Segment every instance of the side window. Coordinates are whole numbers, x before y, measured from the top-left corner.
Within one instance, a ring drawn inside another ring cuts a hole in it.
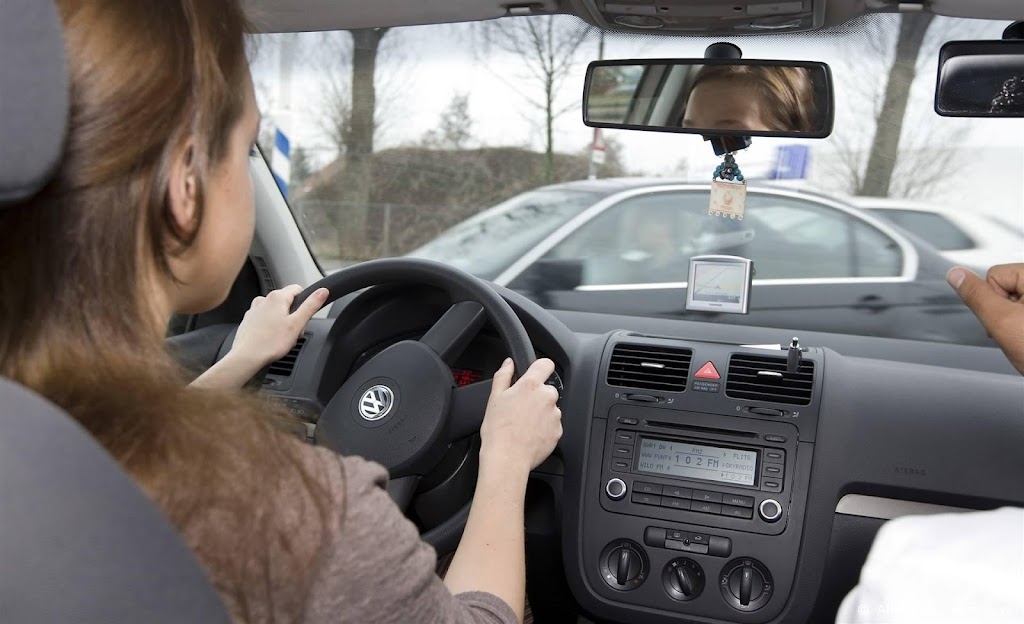
[[[750,257],[755,261],[756,279],[800,279],[853,277],[855,273],[851,227],[851,218],[846,213],[806,200],[768,194],[748,194],[746,221],[750,222],[757,235],[751,243]]]
[[[857,221],[854,228],[855,248],[855,264],[857,268],[857,277],[897,277],[902,274],[903,266],[903,253],[897,242],[882,232],[866,223]]]
[[[641,195],[623,200],[586,223],[550,250],[542,260],[577,261],[582,265],[582,285],[601,286],[624,284],[683,282],[687,280],[689,256],[705,253],[695,246],[720,226],[707,216],[707,193],[685,192],[666,192]]]
[[[748,194],[746,219],[738,221],[708,216],[707,191],[651,193],[624,200],[584,225],[549,251],[543,260],[578,261],[582,266],[582,285],[599,286],[685,282],[690,256],[712,254],[737,255],[754,259],[757,279],[815,279],[900,275],[902,259],[898,246],[883,234],[839,210],[804,199],[754,192]]]
[[[922,238],[937,249],[941,251],[972,249],[976,247],[975,243],[961,230],[957,226],[941,215],[922,211],[902,210],[888,210],[880,213],[882,217],[890,219],[906,230]]]

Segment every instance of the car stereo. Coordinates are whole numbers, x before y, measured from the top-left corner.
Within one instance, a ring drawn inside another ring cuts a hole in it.
[[[694,427],[690,424],[711,415],[621,405],[613,408],[605,443],[604,508],[612,512],[658,517],[667,520],[771,534],[780,532],[785,525],[787,458],[796,453],[796,436],[790,424],[771,423],[773,431],[761,433],[755,441],[750,431],[721,427]]]
[[[793,589],[820,406],[819,384],[823,363],[821,350],[805,349],[794,365],[784,345],[756,347],[645,336],[621,332],[610,335],[602,361],[604,382],[598,386],[589,430],[578,522],[579,537],[569,552],[586,580],[584,604],[598,604],[626,620],[642,612],[653,622],[704,621],[763,623],[778,618]]]

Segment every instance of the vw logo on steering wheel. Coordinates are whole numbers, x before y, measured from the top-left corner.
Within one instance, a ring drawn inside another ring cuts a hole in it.
[[[391,410],[395,402],[394,392],[387,386],[383,385],[376,385],[365,391],[360,399],[358,410],[361,417],[368,421],[376,421],[386,417]]]

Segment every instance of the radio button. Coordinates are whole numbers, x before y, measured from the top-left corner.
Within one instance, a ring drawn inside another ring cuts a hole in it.
[[[612,470],[618,472],[629,472],[630,468],[630,463],[626,461],[616,460],[612,462],[611,467]]]
[[[711,536],[709,547],[709,554],[718,557],[728,557],[731,553],[731,540],[728,538],[717,536]]]
[[[638,492],[633,492],[631,496],[631,502],[638,504],[645,505],[660,506],[662,497],[657,495],[645,494]]]
[[[784,443],[788,440],[785,436],[774,434],[765,434],[763,437],[765,441],[775,443]]]
[[[635,433],[626,431],[616,431],[615,441],[616,443],[625,444],[632,444],[635,440]]]
[[[784,513],[781,505],[778,501],[771,499],[766,499],[759,505],[759,514],[766,522],[774,522],[780,519]]]
[[[738,507],[727,505],[723,505],[721,515],[729,517],[747,519],[751,519],[753,514],[753,508]]]
[[[618,423],[623,425],[634,426],[638,424],[638,419],[634,418],[627,418],[621,417],[617,419]]]
[[[692,489],[683,487],[664,486],[662,494],[665,496],[670,497],[686,499],[692,498]]]
[[[632,446],[614,445],[613,452],[616,457],[625,457],[627,458],[632,456]]]
[[[719,515],[721,512],[721,504],[706,502],[702,502],[694,500],[691,506],[691,511],[702,513]]]
[[[784,452],[777,450],[770,449],[765,452],[765,463],[784,463],[785,457]]]
[[[633,483],[633,491],[646,494],[662,495],[662,485],[637,481]]]
[[[618,478],[611,478],[606,484],[605,491],[608,497],[613,500],[620,500],[625,497],[627,491],[627,487],[624,481]]]
[[[661,505],[662,507],[680,510],[691,510],[691,501],[688,499],[671,498],[664,495],[661,500]]]
[[[694,490],[692,497],[694,501],[717,503],[721,503],[723,500],[723,494],[719,492],[715,492],[699,490]]]
[[[763,476],[781,477],[782,471],[782,465],[776,465],[766,464],[762,472]]]
[[[723,504],[733,506],[754,508],[754,498],[746,496],[725,494],[723,498]]]
[[[665,545],[667,531],[663,528],[653,527],[647,527],[644,536],[644,541],[646,545],[653,547],[663,548]]]
[[[782,484],[780,481],[772,480],[763,480],[761,489],[764,491],[777,493],[782,491]]]

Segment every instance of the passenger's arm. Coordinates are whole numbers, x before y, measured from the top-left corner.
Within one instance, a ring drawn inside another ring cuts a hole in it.
[[[195,387],[227,389],[242,387],[265,366],[284,356],[294,345],[311,318],[323,305],[329,293],[326,289],[320,289],[308,298],[296,312],[291,313],[290,308],[294,298],[303,290],[297,284],[271,292],[265,297],[256,297],[239,326],[229,353],[190,384]]]
[[[947,276],[949,282],[984,326],[988,333],[996,342],[1016,369],[1024,375],[1024,263],[993,266],[984,280],[966,268],[958,267],[951,269]]]

